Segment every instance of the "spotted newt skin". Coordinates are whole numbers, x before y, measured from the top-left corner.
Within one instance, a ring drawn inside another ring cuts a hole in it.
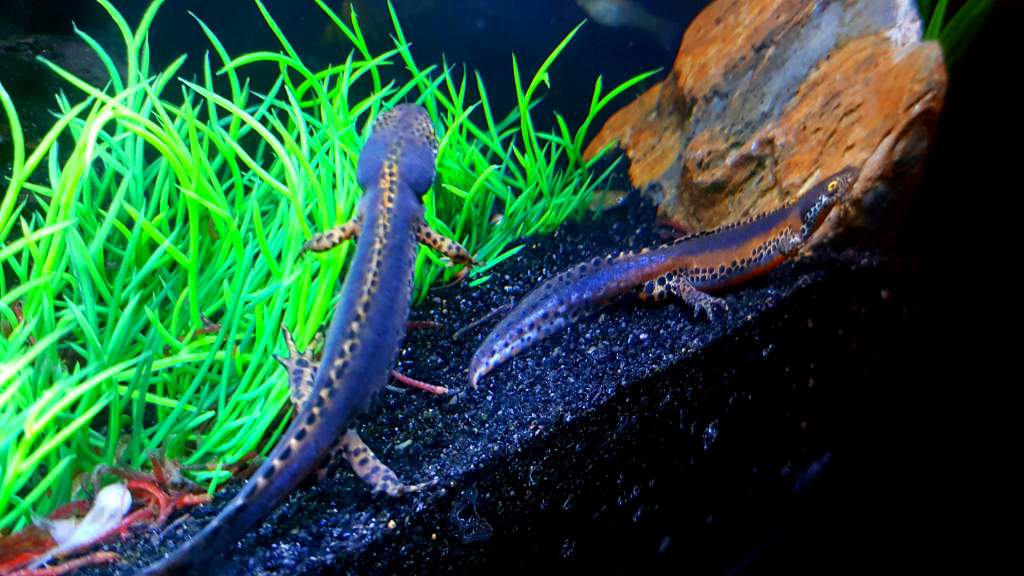
[[[685,237],[653,249],[621,253],[584,262],[552,278],[534,290],[494,328],[474,354],[469,371],[469,382],[474,388],[483,376],[534,343],[559,331],[571,323],[596,311],[618,296],[640,286],[640,299],[659,301],[673,294],[710,318],[725,302],[707,293],[725,289],[767,272],[793,254],[809,240],[831,210],[856,181],[859,169],[848,167],[822,181],[798,199],[778,209],[741,222]]]
[[[287,367],[298,414],[271,453],[249,481],[210,524],[170,556],[145,570],[143,574],[167,574],[206,570],[201,563],[229,547],[245,531],[266,517],[291,490],[322,467],[333,451],[340,450],[360,476],[377,489],[393,495],[418,489],[424,485],[405,486],[373,455],[350,426],[386,382],[405,330],[409,310],[416,252],[420,240],[439,249],[455,262],[472,263],[467,250],[429,230],[424,223],[421,197],[434,180],[437,142],[428,114],[418,106],[404,104],[380,115],[359,157],[358,180],[364,191],[355,220],[308,240],[303,249],[322,252],[358,235],[355,254],[326,338],[319,367],[309,352],[299,354],[288,331],[284,334],[291,357],[278,359]]]

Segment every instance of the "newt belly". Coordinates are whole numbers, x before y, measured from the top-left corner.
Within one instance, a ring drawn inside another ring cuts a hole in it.
[[[618,296],[639,287],[640,299],[659,301],[672,293],[709,317],[725,303],[707,293],[725,289],[767,272],[795,253],[809,240],[830,211],[856,181],[858,169],[848,167],[824,180],[796,200],[778,209],[735,224],[688,236],[656,248],[599,257],[580,264],[548,280],[525,297],[488,335],[472,357],[468,380],[474,388],[483,376],[534,343],[559,331],[571,323],[596,311]]]
[[[361,477],[387,493],[400,493],[402,487],[392,473],[377,461],[349,427],[356,416],[365,411],[380,388],[385,384],[404,333],[409,311],[416,253],[420,241],[429,242],[458,262],[471,262],[466,250],[425,228],[421,195],[432,186],[437,142],[429,116],[419,106],[401,105],[379,116],[359,158],[358,179],[364,191],[355,220],[311,239],[304,248],[314,251],[324,251],[358,235],[355,253],[328,331],[319,367],[313,362],[311,354],[298,354],[287,331],[286,338],[292,357],[280,360],[288,367],[298,414],[268,457],[245,486],[204,529],[166,559],[146,569],[147,574],[177,573],[202,566],[198,563],[224,550],[244,532],[267,516],[289,492],[314,471],[334,449],[343,451]]]

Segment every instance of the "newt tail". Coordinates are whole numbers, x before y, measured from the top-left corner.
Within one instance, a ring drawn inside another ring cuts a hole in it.
[[[474,388],[483,376],[534,343],[559,331],[571,323],[596,311],[620,295],[640,286],[640,299],[661,301],[671,293],[711,318],[725,303],[707,293],[728,288],[769,271],[794,254],[809,240],[831,210],[845,195],[857,178],[859,169],[848,167],[822,181],[798,199],[778,209],[741,222],[688,236],[656,248],[599,257],[580,264],[552,278],[527,295],[489,334],[473,356],[469,372],[469,382]]]
[[[308,353],[299,355],[289,334],[285,333],[291,357],[280,361],[288,368],[298,414],[269,456],[243,488],[205,528],[167,558],[143,571],[147,574],[178,573],[203,568],[203,562],[232,545],[242,533],[264,519],[299,483],[316,471],[330,453],[340,449],[363,479],[391,495],[418,489],[401,485],[349,428],[356,416],[365,411],[380,388],[385,384],[404,333],[410,305],[415,258],[421,240],[445,251],[454,262],[472,262],[464,248],[439,237],[424,226],[421,196],[432,186],[437,142],[430,119],[421,107],[401,104],[379,116],[359,158],[357,179],[364,190],[355,220],[307,241],[305,250],[323,251],[357,235],[358,245],[327,335],[319,368]]]

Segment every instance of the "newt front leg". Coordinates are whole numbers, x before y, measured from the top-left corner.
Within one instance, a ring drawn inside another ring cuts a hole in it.
[[[477,265],[478,263],[469,253],[467,249],[455,240],[446,237],[432,229],[425,223],[421,223],[417,228],[417,239],[421,244],[426,245],[456,264]],[[357,238],[361,230],[361,219],[357,217],[346,223],[323,233],[317,234],[304,243],[302,251],[321,252],[328,251],[338,246],[344,241]]]
[[[344,241],[358,237],[361,230],[361,217],[357,217],[342,225],[320,234],[315,235],[309,240],[304,243],[302,251],[323,252],[331,249],[339,245]]]
[[[417,238],[419,242],[431,248],[437,252],[447,257],[455,264],[466,264],[471,266],[479,264],[469,253],[467,249],[457,242],[442,235],[432,229],[426,223],[422,223],[417,230]]]

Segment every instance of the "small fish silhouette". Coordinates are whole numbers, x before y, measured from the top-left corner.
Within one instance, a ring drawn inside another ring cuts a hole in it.
[[[667,51],[674,52],[677,48],[680,40],[682,27],[652,14],[641,5],[632,0],[575,0],[578,5],[595,21],[605,26],[635,28],[651,33]]]

